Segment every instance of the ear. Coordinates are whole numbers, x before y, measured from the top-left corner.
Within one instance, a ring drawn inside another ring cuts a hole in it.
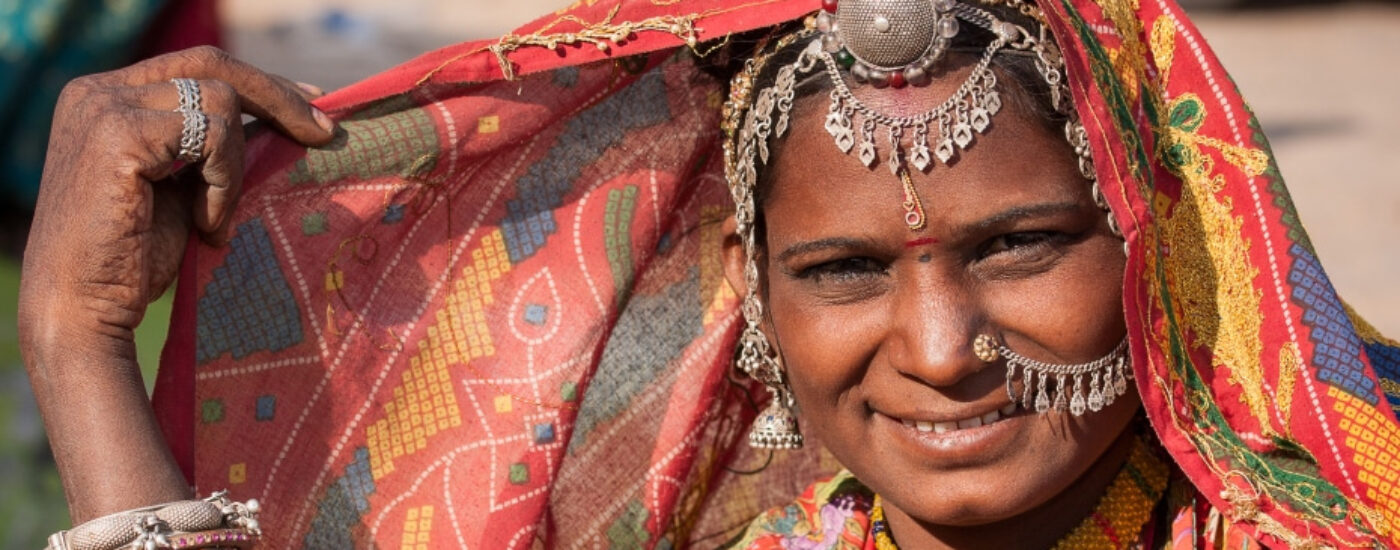
[[[742,300],[748,291],[744,273],[746,261],[746,256],[740,236],[737,232],[738,228],[737,220],[734,215],[730,215],[723,221],[721,229],[722,241],[721,252],[725,277],[737,296]]]

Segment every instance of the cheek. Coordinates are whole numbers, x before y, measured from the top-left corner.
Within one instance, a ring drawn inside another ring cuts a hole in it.
[[[842,396],[860,384],[880,336],[880,328],[886,324],[884,305],[879,302],[856,305],[836,306],[817,303],[800,288],[801,283],[794,281],[776,281],[770,286],[769,303],[771,325],[769,334],[775,335],[794,391],[805,416],[824,416],[838,407]]]

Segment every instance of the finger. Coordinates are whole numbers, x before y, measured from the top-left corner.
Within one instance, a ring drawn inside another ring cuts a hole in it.
[[[282,76],[274,74],[269,75],[283,85],[296,90],[301,94],[304,99],[310,101],[325,95],[325,91],[321,88],[312,84],[292,80]]]
[[[244,142],[236,94],[232,87],[220,81],[199,81],[202,92],[202,110],[176,112],[162,109],[144,109],[139,112],[154,123],[141,125],[143,139],[151,150],[161,152],[166,165],[181,157],[192,164],[200,176],[194,195],[193,224],[210,244],[222,244],[226,222],[236,204],[242,181]],[[151,173],[146,176],[153,180],[162,178],[163,174]]]
[[[203,149],[198,153],[200,160],[198,167],[202,182],[196,193],[193,214],[195,226],[209,244],[222,245],[225,235],[226,220],[230,218],[241,188],[243,169],[244,135],[241,129],[241,113],[237,91],[228,83],[220,80],[205,79],[196,81],[202,97],[201,107],[208,119]]]
[[[334,124],[330,117],[310,104],[302,88],[285,79],[271,75],[232,57],[218,48],[200,47],[164,55],[143,62],[140,71],[135,68],[124,76],[130,86],[144,86],[155,81],[181,77],[202,80],[218,80],[228,83],[236,92],[241,110],[259,118],[269,121],[295,140],[307,145],[319,145],[327,143],[333,138]],[[175,94],[174,85],[170,84],[171,90],[165,93]],[[178,104],[178,93],[175,102],[169,109]],[[159,77],[153,77],[152,69]]]
[[[240,120],[219,117],[211,122],[208,138],[208,155],[199,167],[203,187],[196,192],[193,212],[195,225],[200,230],[205,242],[219,247],[227,241],[228,226],[240,195],[243,172],[244,140]]]

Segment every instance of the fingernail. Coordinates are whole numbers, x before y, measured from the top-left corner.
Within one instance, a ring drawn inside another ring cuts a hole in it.
[[[311,108],[313,116],[320,127],[328,133],[334,132],[335,125],[334,121],[326,114],[318,108],[312,106]]]
[[[325,92],[319,87],[308,83],[300,82],[296,82],[296,85],[301,89],[312,95],[317,96],[324,95]]]

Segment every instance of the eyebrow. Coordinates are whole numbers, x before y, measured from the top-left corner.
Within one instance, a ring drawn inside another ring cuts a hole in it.
[[[1020,206],[1014,207],[965,225],[955,231],[961,234],[970,234],[1011,223],[1022,219],[1044,217],[1059,214],[1080,212],[1084,206],[1076,202],[1060,202]],[[785,262],[794,257],[826,249],[870,248],[875,244],[868,239],[845,237],[828,237],[820,239],[797,243],[783,250],[776,258],[780,262]],[[924,238],[911,243],[926,244]]]
[[[811,241],[801,242],[785,249],[777,256],[778,262],[785,262],[793,257],[825,249],[857,248],[871,246],[871,240],[845,237],[830,237]]]
[[[1057,202],[1018,206],[1014,207],[970,223],[958,229],[959,233],[965,234],[977,232],[1004,225],[1023,219],[1045,217],[1060,214],[1080,212],[1084,206],[1076,202]]]

